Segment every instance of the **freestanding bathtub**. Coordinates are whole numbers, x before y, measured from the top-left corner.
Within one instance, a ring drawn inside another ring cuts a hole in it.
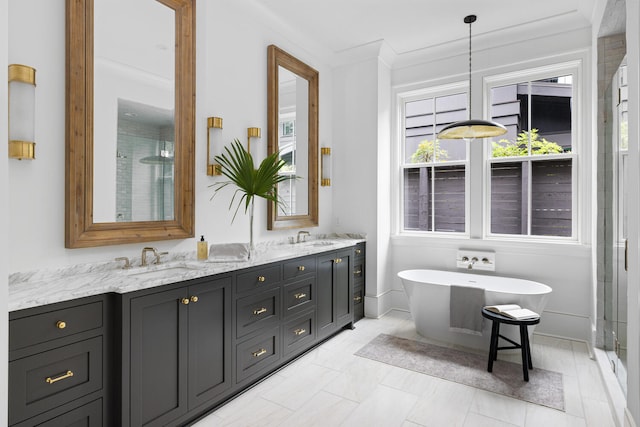
[[[485,319],[482,336],[468,334],[449,330],[450,284],[485,288],[485,305],[508,304],[516,304],[542,314],[552,289],[547,285],[532,281],[514,278],[435,270],[417,269],[398,272],[408,299],[409,306],[418,334],[426,338],[447,344],[479,349],[488,350],[491,331],[491,323]],[[501,334],[519,342],[519,333],[516,326],[502,324]],[[530,326],[529,330],[530,338],[536,326]]]

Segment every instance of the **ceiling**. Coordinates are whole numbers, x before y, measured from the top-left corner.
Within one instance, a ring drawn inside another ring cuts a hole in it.
[[[405,55],[420,50],[436,48],[449,42],[467,40],[469,30],[463,19],[466,15],[475,14],[478,18],[472,29],[474,38],[491,40],[495,43],[515,32],[533,37],[543,31],[558,32],[564,30],[588,27],[591,23],[594,7],[597,0],[345,0],[245,0],[264,17],[268,16],[282,27],[288,27],[291,32],[301,33],[316,44],[334,55],[373,42],[383,40],[396,55]]]

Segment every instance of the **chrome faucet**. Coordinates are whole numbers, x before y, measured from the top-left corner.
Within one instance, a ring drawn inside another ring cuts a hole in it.
[[[142,249],[141,260],[141,266],[146,266],[148,265],[147,256],[147,252],[152,252],[155,257],[154,264],[159,264],[160,262],[160,257],[161,255],[165,255],[169,252],[158,252],[156,248],[152,247],[145,247]]]
[[[311,234],[307,231],[299,231],[297,234],[297,239],[296,241],[297,243],[304,242],[306,238],[306,236],[308,236]],[[302,240],[301,238],[302,236]]]
[[[469,263],[468,264],[467,268],[470,270],[472,269],[474,264],[479,261],[477,257],[473,257]]]

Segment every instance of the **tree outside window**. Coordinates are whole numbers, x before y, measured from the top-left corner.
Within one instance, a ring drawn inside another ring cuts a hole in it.
[[[557,77],[495,87],[491,91],[491,103],[492,119],[505,125],[508,130],[507,136],[491,143],[490,169],[491,173],[490,217],[490,234],[571,237],[573,232],[573,195],[572,105],[573,99],[572,76]]]
[[[467,195],[465,189],[467,152],[465,143],[457,140],[439,140],[436,136],[440,129],[453,122],[465,119],[468,115],[466,92],[436,96],[424,96],[404,103],[404,140],[403,183],[403,230],[407,231],[464,233],[466,229],[466,213]]]

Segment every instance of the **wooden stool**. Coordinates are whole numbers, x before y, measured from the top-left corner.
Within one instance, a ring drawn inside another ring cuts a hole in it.
[[[492,321],[492,330],[490,342],[490,351],[487,371],[492,373],[493,363],[497,358],[497,354],[498,350],[511,349],[521,349],[524,381],[529,381],[529,375],[528,370],[533,369],[531,357],[531,353],[527,327],[530,325],[535,325],[540,322],[540,318],[520,320],[511,318],[489,311],[484,308],[482,310],[482,316]],[[500,334],[500,324],[502,323],[519,326],[520,336],[520,344]],[[503,347],[498,347],[498,341],[499,337],[514,345]]]

